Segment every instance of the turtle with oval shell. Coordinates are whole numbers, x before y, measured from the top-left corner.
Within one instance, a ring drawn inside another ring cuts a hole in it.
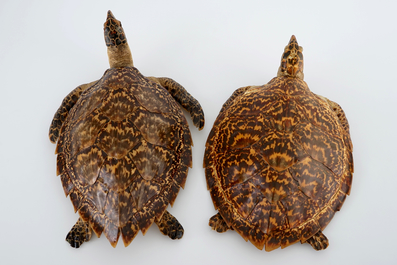
[[[145,77],[134,67],[131,53],[121,24],[109,10],[104,27],[104,32],[110,67],[99,80],[77,87],[64,99],[53,119],[49,132],[50,141],[57,144],[57,172],[60,176],[65,194],[70,197],[75,210],[81,216],[66,237],[71,246],[77,248],[84,242],[89,240],[93,230],[99,238],[103,232],[113,247],[117,244],[120,234],[125,246],[129,245],[140,230],[144,234],[152,224],[156,223],[162,233],[173,239],[180,239],[184,232],[183,227],[166,209],[169,204],[173,205],[180,188],[184,186],[188,172],[188,168],[192,166],[191,137],[187,122],[182,111],[177,102],[189,112],[195,126],[201,130],[204,125],[204,114],[198,101],[194,98],[179,84],[168,78]]]
[[[302,48],[298,44],[296,39],[293,35],[283,53],[277,76],[264,86],[248,86],[237,89],[223,106],[208,137],[204,159],[204,164],[207,183],[214,205],[219,212],[210,218],[209,225],[218,232],[224,232],[230,229],[238,232],[245,240],[249,241],[259,249],[272,250],[286,247],[297,242],[308,243],[316,250],[325,249],[328,245],[328,240],[322,232],[333,217],[335,212],[340,210],[346,197],[350,192],[353,169],[352,144],[347,119],[341,107],[336,103],[326,98],[312,93],[303,79],[303,61]]]

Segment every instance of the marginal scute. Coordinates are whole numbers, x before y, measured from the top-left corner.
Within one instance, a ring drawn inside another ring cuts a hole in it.
[[[335,212],[340,210],[346,197],[350,193],[353,170],[352,144],[349,133],[349,127],[345,114],[339,105],[310,91],[303,79],[303,59],[302,50],[293,35],[282,59],[281,72],[267,84],[260,86],[243,87],[236,90],[223,106],[207,139],[203,164],[205,171],[207,185],[215,208],[228,226],[240,234],[244,240],[249,241],[259,249],[271,251],[279,247],[284,248],[297,242],[309,242],[329,224]],[[326,237],[321,237],[324,242],[323,247],[328,244]],[[294,48],[295,57],[287,53]]]
[[[329,223],[333,217],[335,213],[331,208],[331,207],[327,206],[329,207],[325,207],[320,213],[318,217],[318,220],[320,227],[321,230],[324,230]]]
[[[139,231],[139,227],[138,227],[136,219],[131,218],[128,222],[127,222],[125,226],[123,226],[121,230],[123,242],[126,247],[130,244],[138,233]]]
[[[70,179],[69,174],[68,176],[67,172],[63,172],[60,176],[62,184],[64,190],[65,196],[67,196],[71,193],[69,192],[75,187]]]
[[[120,230],[119,227],[110,221],[107,221],[103,232],[110,243],[113,247],[116,247],[120,234]]]
[[[301,231],[299,228],[295,228],[293,229],[289,229],[284,231],[284,235],[282,239],[281,240],[281,248],[284,248],[297,242],[300,241],[301,235]]]
[[[310,238],[319,231],[320,231],[320,226],[316,220],[315,219],[311,219],[310,221],[306,223],[306,225],[302,228],[301,233],[301,242],[303,243]]]

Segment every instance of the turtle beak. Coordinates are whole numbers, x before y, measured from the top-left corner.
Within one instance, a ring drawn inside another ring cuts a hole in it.
[[[290,39],[289,44],[293,44],[293,43],[297,45],[298,45],[296,38],[293,34]]]
[[[111,11],[109,10],[107,14],[107,19],[104,25],[104,31],[105,41],[107,46],[117,46],[126,43],[126,39],[123,28],[122,27],[121,22],[116,19]]]
[[[115,19],[115,18],[112,12],[109,10],[107,14],[107,20],[111,19]]]

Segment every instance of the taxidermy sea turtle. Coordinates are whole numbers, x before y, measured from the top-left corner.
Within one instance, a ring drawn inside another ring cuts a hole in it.
[[[125,246],[128,246],[140,230],[144,235],[153,222],[157,224],[161,232],[173,239],[181,239],[184,231],[178,220],[166,210],[168,204],[173,204],[180,188],[184,186],[188,171],[192,164],[191,145],[192,141],[187,122],[177,102],[191,114],[195,126],[202,130],[204,123],[204,114],[199,103],[180,85],[171,79],[165,78],[144,77],[134,66],[130,50],[121,24],[109,10],[104,27],[104,34],[108,52],[110,67],[99,80],[79,86],[64,99],[52,122],[49,133],[50,140],[54,143],[58,141],[56,149],[57,159],[57,172],[60,176],[65,194],[71,198],[75,211],[79,212],[80,217],[65,239],[75,248],[91,238],[91,228],[99,238],[103,232],[114,248],[121,234]]]
[[[210,227],[219,232],[224,232],[230,229],[237,231],[247,242],[248,240],[258,248],[270,251],[280,247],[284,248],[299,241],[309,243],[316,250],[325,249],[328,245],[328,240],[322,232],[337,211],[341,208],[346,196],[350,193],[353,169],[352,145],[347,119],[342,109],[338,104],[311,92],[303,79],[303,62],[302,47],[298,46],[296,39],[293,35],[283,54],[277,76],[264,86],[250,86],[237,89],[222,107],[207,140],[204,161],[207,184],[215,207],[219,212],[210,219]]]

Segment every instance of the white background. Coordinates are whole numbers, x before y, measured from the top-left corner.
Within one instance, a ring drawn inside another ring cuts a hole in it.
[[[0,5],[0,87],[1,91],[0,156],[0,263],[5,264],[285,264],[396,264],[397,175],[396,171],[397,39],[396,1],[288,1],[218,1],[214,0],[122,1],[33,1],[1,0]],[[185,227],[183,240],[173,241],[162,235],[154,225],[143,237],[140,233],[127,249],[121,242],[113,249],[104,236],[99,239],[95,237],[79,249],[72,249],[63,239],[77,219],[69,199],[65,198],[59,178],[55,176],[55,147],[48,139],[48,129],[53,116],[64,97],[78,85],[98,79],[108,67],[106,48],[103,38],[103,26],[108,8],[122,22],[132,51],[135,65],[145,75],[173,77],[200,101],[206,115],[206,125],[203,131],[198,131],[189,120],[194,141],[193,156],[194,169],[190,170],[185,189],[181,191],[171,211]],[[207,221],[215,212],[206,186],[202,161],[206,138],[222,105],[235,89],[242,86],[264,84],[276,75],[281,55],[292,34],[296,35],[299,44],[304,47],[305,65],[305,79],[312,91],[338,102],[344,109],[349,120],[354,148],[355,172],[351,194],[325,231],[330,243],[328,250],[316,252],[308,244],[298,244],[271,252],[260,251],[232,231],[222,234],[211,231]]]

